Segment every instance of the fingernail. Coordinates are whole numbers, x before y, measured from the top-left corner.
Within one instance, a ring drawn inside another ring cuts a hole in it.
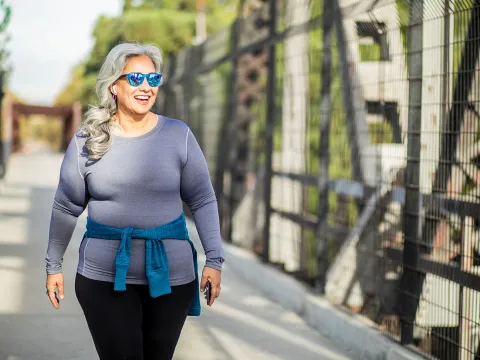
[[[62,299],[64,299],[64,295],[60,295],[60,299],[64,300]]]

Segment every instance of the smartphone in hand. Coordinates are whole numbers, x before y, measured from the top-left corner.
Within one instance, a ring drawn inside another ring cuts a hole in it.
[[[207,305],[210,305],[211,293],[211,288],[210,283],[208,280],[205,288],[206,298]]]

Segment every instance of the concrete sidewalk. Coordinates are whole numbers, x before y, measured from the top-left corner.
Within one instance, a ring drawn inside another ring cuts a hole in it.
[[[81,217],[64,259],[64,267],[66,283],[66,298],[62,301],[60,310],[54,310],[45,294],[45,281],[44,258],[47,242],[50,212],[61,161],[62,154],[29,156],[15,155],[9,165],[9,173],[0,195],[0,290],[0,360],[66,360],[75,359],[87,360],[98,359],[80,308],[73,292],[73,285],[78,256],[78,247],[85,228],[85,214]],[[246,281],[243,275],[237,275],[238,261],[232,260],[232,266],[226,264],[223,274],[222,295],[211,309],[205,306],[201,317],[188,319],[180,340],[174,360],[244,360],[249,359],[268,360],[357,359],[336,348],[326,338],[306,325],[304,321],[292,311],[284,309]],[[190,223],[192,238],[196,239],[193,227]],[[198,253],[203,254],[201,246],[197,245]],[[200,266],[203,266],[204,258],[200,257]]]

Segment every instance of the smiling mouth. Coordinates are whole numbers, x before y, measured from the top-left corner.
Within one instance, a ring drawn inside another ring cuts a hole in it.
[[[138,102],[143,105],[148,104],[150,97],[151,96],[147,96],[146,95],[142,96],[136,96],[134,97],[137,101]]]

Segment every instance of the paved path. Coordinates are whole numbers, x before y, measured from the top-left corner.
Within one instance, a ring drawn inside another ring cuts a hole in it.
[[[66,282],[66,296],[57,312],[51,307],[45,294],[44,284],[45,280],[44,259],[47,241],[50,211],[62,156],[58,154],[41,154],[29,156],[16,155],[11,159],[8,176],[0,192],[0,360],[98,360],[81,311],[74,294],[73,286],[79,243],[85,227],[85,214],[79,218],[78,225],[64,259],[64,267]],[[351,359],[336,350],[315,331],[307,327],[300,318],[268,300],[257,290],[248,285],[229,270],[227,264],[223,272],[222,295],[211,309],[205,306],[201,317],[188,319],[180,340],[174,360],[245,360],[249,359],[268,360]],[[204,259],[200,258],[199,265],[203,266]]]

